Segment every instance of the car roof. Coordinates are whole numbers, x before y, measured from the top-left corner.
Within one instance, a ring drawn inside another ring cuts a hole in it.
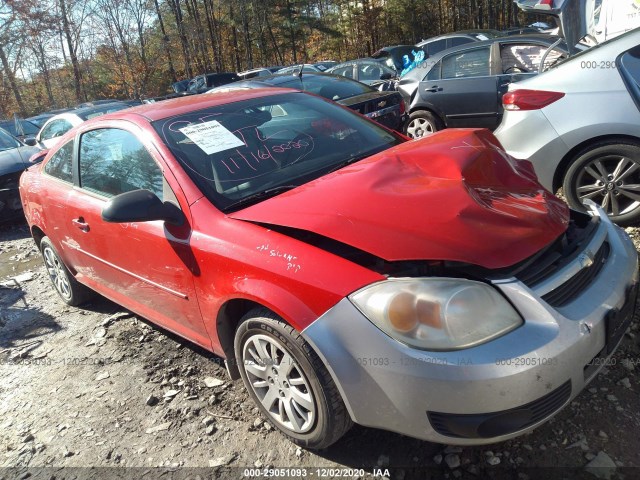
[[[89,120],[90,124],[127,117],[131,118],[142,117],[150,122],[156,121],[202,109],[263,97],[284,93],[294,93],[298,91],[290,88],[270,88],[252,89],[228,88],[222,91],[215,91],[201,95],[183,96],[159,102],[146,104],[130,108],[124,111],[114,112]]]

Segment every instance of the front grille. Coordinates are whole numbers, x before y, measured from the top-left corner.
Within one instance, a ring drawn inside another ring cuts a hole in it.
[[[571,394],[571,382],[568,381],[548,394],[530,403],[507,410],[481,414],[455,414],[435,412],[427,412],[430,423],[436,432],[445,436],[460,438],[491,438],[516,432],[527,428],[543,420],[553,414],[567,402]]]
[[[592,265],[581,270],[569,280],[550,292],[542,296],[543,300],[553,307],[561,307],[569,303],[584,291],[592,282],[601,270],[609,257],[610,247],[608,242],[604,242],[595,255]]]

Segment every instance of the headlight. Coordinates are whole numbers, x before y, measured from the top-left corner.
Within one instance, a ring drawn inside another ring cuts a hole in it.
[[[392,279],[366,287],[348,297],[358,309],[373,323],[392,338],[414,347],[427,350],[454,350],[472,347],[500,336],[522,325],[523,320],[510,304],[492,287],[483,283],[461,279],[437,278],[422,278],[420,279]]]

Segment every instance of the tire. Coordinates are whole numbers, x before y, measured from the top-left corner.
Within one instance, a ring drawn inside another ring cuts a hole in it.
[[[326,448],[342,437],[352,427],[352,422],[338,390],[325,366],[311,347],[296,330],[267,309],[253,309],[243,317],[235,335],[235,355],[244,385],[255,403],[272,426],[277,429],[294,443],[305,448],[316,449]]]
[[[421,110],[416,110],[410,114],[409,118],[405,126],[405,134],[411,138],[417,138],[434,133],[444,128],[444,124],[436,115],[429,111]]]
[[[81,284],[73,277],[61,259],[51,241],[46,237],[41,239],[40,248],[48,275],[51,280],[56,291],[65,303],[71,306],[78,306],[92,298],[94,295],[93,291]]]
[[[622,226],[626,226],[638,223],[640,219],[640,144],[624,140],[599,142],[595,144],[577,154],[571,163],[564,177],[563,186],[564,193],[570,206],[575,209],[585,211],[583,200],[589,198],[602,207],[612,221]]]

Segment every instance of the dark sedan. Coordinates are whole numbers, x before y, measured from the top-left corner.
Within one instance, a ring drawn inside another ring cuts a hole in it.
[[[20,200],[18,189],[18,183],[21,173],[30,165],[29,158],[35,153],[40,150],[36,147],[30,147],[23,144],[18,140],[0,127],[0,223],[16,218],[22,215],[22,206]]]
[[[566,45],[560,38],[548,35],[525,35],[503,37],[468,44],[446,50],[429,58],[400,79],[397,90],[403,95],[410,116],[404,130],[409,137],[416,138],[447,127],[475,127],[496,129],[502,118],[502,97],[511,83],[536,75],[542,61],[545,68],[567,57],[568,53]]]
[[[220,88],[220,89],[235,88],[287,87],[310,92],[334,101],[362,114],[393,130],[401,131],[404,113],[404,105],[401,95],[394,91],[380,92],[362,83],[337,75],[318,73],[304,73],[303,75],[279,74],[268,77],[237,82]],[[213,88],[212,92],[219,90]]]
[[[0,121],[0,127],[14,137],[15,137],[22,141],[25,137],[36,135],[40,129],[35,124],[27,120],[21,119],[13,119],[11,120],[6,120]]]

